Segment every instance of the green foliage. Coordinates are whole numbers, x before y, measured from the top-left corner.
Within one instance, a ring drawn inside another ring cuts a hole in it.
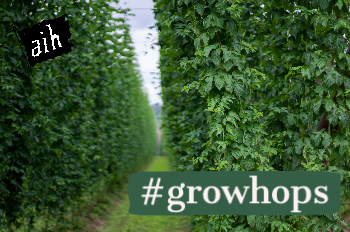
[[[245,1],[241,0],[182,0],[178,1],[156,0],[155,12],[159,34],[161,79],[163,103],[163,126],[166,132],[166,147],[173,159],[173,163],[179,171],[193,170],[212,171],[325,171],[341,173],[342,203],[349,199],[350,159],[350,149],[348,145],[349,117],[348,90],[344,92],[339,85],[344,82],[345,88],[349,90],[348,55],[343,54],[349,42],[348,1],[294,1],[276,0],[272,1],[256,0]],[[209,231],[317,231],[332,228],[339,232],[342,228],[337,224],[337,220],[344,224],[343,220],[337,215],[277,216],[212,216],[209,221],[210,226]],[[324,110],[328,110],[327,119],[334,125],[340,124],[340,130],[317,132],[316,128]],[[337,93],[337,105],[332,99]],[[321,163],[326,158],[327,164]]]
[[[106,1],[70,1],[66,0],[56,1],[23,1],[5,1],[0,7],[0,167],[0,230],[10,230],[11,226],[23,224],[26,218],[29,228],[35,217],[57,218],[59,223],[64,221],[66,210],[85,195],[97,191],[92,187],[101,181],[108,181],[129,172],[133,168],[147,160],[156,153],[156,129],[153,110],[149,105],[147,96],[141,89],[141,78],[138,71],[127,24],[125,18],[112,18],[112,12],[127,14],[126,10],[111,8]],[[27,65],[24,53],[13,29],[12,25],[18,30],[34,25],[43,20],[55,18],[67,14],[72,35],[70,40],[74,45],[71,52],[39,64],[32,68]]]

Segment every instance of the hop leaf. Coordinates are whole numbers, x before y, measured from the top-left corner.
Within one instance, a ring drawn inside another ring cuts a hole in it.
[[[229,61],[223,63],[223,66],[226,71],[229,71],[233,66],[233,62],[231,60],[227,60]]]
[[[329,122],[330,124],[335,125],[338,121],[338,117],[339,113],[337,109],[336,111],[336,108],[333,108],[328,117]]]
[[[236,95],[240,97],[243,93],[244,92],[244,88],[243,84],[239,83],[235,83],[233,87],[236,94]]]
[[[222,28],[223,26],[224,20],[220,17],[219,17],[216,15],[213,16],[213,21],[214,25],[212,26],[216,26]]]
[[[223,50],[223,54],[224,62],[226,62],[230,60],[231,58],[231,51],[229,51],[226,49],[221,49]]]
[[[332,43],[332,48],[336,53],[337,51],[337,53],[342,51],[343,47],[343,43],[344,39],[341,35],[338,35],[335,40],[333,44]]]
[[[235,112],[231,111],[230,110],[229,114],[226,119],[227,121],[232,122],[237,128],[236,120],[239,121],[240,119],[239,117]]]
[[[339,119],[340,117],[340,126],[342,129],[346,127],[349,122],[349,117],[348,113],[347,113],[343,111],[341,111],[340,114]]]
[[[291,114],[287,115],[287,121],[289,125],[294,125],[295,123],[295,115],[294,114]]]
[[[327,98],[326,100],[325,98],[325,103],[324,103],[326,111],[332,111],[330,110],[334,107],[334,103],[332,99],[331,98]]]
[[[221,89],[224,85],[225,84],[224,80],[221,76],[217,75],[214,80],[215,82],[216,87],[220,90],[221,90]]]
[[[213,20],[214,16],[214,14],[211,14],[207,16],[203,21],[203,26],[206,28],[208,28]]]
[[[343,0],[338,0],[337,3],[338,8],[341,9],[343,5]]]
[[[317,85],[315,89],[316,93],[320,94],[319,95],[319,96],[323,96],[322,95],[325,89],[325,86],[323,85]]]
[[[323,59],[319,59],[317,62],[317,66],[320,70],[321,69],[325,66],[326,62],[326,60],[322,58]]]
[[[233,87],[232,76],[228,74],[225,74],[224,77],[226,85],[226,87],[225,85],[227,91],[230,93],[232,93],[233,89]]]
[[[324,39],[323,43],[327,46],[330,46],[332,43],[334,36],[334,34],[333,33],[329,33]],[[327,22],[326,20],[325,22]]]
[[[300,155],[302,153],[303,147],[304,145],[302,140],[300,139],[294,144],[296,144],[295,149],[296,154]]]
[[[345,151],[346,151],[346,147],[345,146],[341,146],[339,149],[339,153],[341,156],[344,155]]]
[[[312,136],[311,135],[311,139],[314,143],[316,147],[321,141],[322,133],[320,132],[314,132]]]
[[[216,132],[216,136],[217,136],[223,132],[223,128],[221,124],[217,123],[215,123],[215,124],[211,126],[211,131],[210,129],[209,134],[214,134],[212,133]]]
[[[207,33],[203,33],[202,35],[201,33],[201,38],[205,45],[206,47],[208,45],[209,37]]]
[[[314,113],[316,113],[317,114],[320,108],[322,100],[321,102],[321,100],[313,104],[313,109]]]
[[[204,54],[207,58],[208,57],[211,51],[217,47],[217,44],[213,44],[215,45],[211,45],[204,48]]]
[[[235,149],[232,153],[233,156],[237,159],[239,159],[242,155],[242,153],[236,150]]]
[[[196,38],[194,41],[194,43],[196,50],[200,50],[200,38]]]
[[[243,65],[243,61],[239,58],[237,58],[235,59],[236,65],[240,71],[241,69],[242,71]]]
[[[350,79],[348,78],[344,78],[344,86],[346,89],[350,89]]]
[[[321,0],[319,1],[320,7],[321,9],[325,10],[328,6],[328,0]]]
[[[207,80],[205,80],[207,83],[205,86],[204,90],[207,92],[209,92],[212,88],[213,77],[211,76],[205,79]]]
[[[204,12],[204,5],[199,3],[195,5],[195,8],[200,15],[202,16]]]
[[[213,51],[215,52],[213,52],[211,57],[214,64],[218,66],[220,64],[221,58],[220,59],[221,49],[219,48],[215,50]]]
[[[331,144],[332,140],[331,136],[327,133],[323,133],[323,139],[322,143],[324,148],[326,148]]]
[[[335,83],[336,82],[334,73],[330,71],[328,71],[325,77],[324,82],[328,87],[329,87]]]
[[[256,223],[255,218],[256,220],[256,215],[248,215],[247,218],[248,224],[252,227],[254,227]]]
[[[227,132],[231,134],[232,136],[237,137],[236,134],[237,136],[237,132],[236,132],[231,124],[227,124],[226,127]]]

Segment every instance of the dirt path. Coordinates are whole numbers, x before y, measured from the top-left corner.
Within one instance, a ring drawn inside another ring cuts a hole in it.
[[[121,198],[114,201],[115,207],[107,211],[109,215],[103,218],[94,219],[92,228],[97,232],[135,232],[133,231],[142,232],[161,232],[166,231],[172,232],[189,231],[190,216],[164,216],[142,215],[135,215],[129,214],[129,200],[126,187],[120,194]],[[160,156],[155,158],[146,171],[170,171],[171,167],[167,158],[168,157]],[[350,210],[347,215],[344,215],[344,220],[350,224]],[[350,232],[346,227],[339,223],[343,228],[343,232]],[[348,206],[350,209],[350,202]]]
[[[142,215],[135,215],[129,214],[129,201],[126,188],[122,194],[123,200],[115,202],[116,207],[111,210],[110,214],[106,218],[105,222],[98,228],[96,228],[96,231],[103,232],[132,232],[136,231],[140,232],[144,231],[145,232],[149,231],[155,232],[174,231],[189,231],[188,227],[190,220],[188,216],[164,216]],[[168,159],[166,157],[160,156],[161,157],[156,157],[149,167],[146,171],[170,171],[171,169]]]

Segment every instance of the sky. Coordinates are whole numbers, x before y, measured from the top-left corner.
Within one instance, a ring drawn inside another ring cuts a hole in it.
[[[152,43],[156,43],[158,34],[156,29],[149,29],[149,27],[154,26],[156,22],[154,18],[153,9],[154,4],[152,0],[120,0],[119,3],[112,3],[111,6],[118,8],[130,8],[131,10],[129,13],[135,14],[135,16],[128,16],[128,23],[131,27],[131,36],[135,50],[137,60],[140,67],[139,69],[143,80],[143,87],[146,91],[151,105],[158,103],[162,105],[162,101],[160,95],[160,86],[158,65],[159,57],[159,46],[154,46],[154,50],[151,49]],[[148,35],[149,32],[152,36]],[[151,37],[148,40],[147,37]],[[157,76],[157,79],[153,78]]]

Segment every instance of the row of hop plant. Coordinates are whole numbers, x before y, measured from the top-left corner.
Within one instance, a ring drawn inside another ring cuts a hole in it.
[[[155,0],[155,14],[159,34],[160,56],[160,65],[163,105],[163,125],[166,142],[165,148],[178,171],[323,171],[341,173],[341,199],[343,208],[349,197],[350,164],[349,121],[350,101],[349,97],[350,81],[349,76],[350,54],[347,50],[350,36],[349,12],[350,0],[313,0],[309,1],[289,0]],[[331,215],[279,216],[242,215],[200,216],[193,223],[208,222],[208,231],[325,231],[331,228],[342,232],[342,225],[348,225],[338,214]]]
[[[38,1],[17,0],[13,1],[5,0],[0,3],[0,231],[11,231],[14,226],[26,225],[30,229],[34,220],[44,215],[63,223],[68,210],[84,197],[94,192],[99,183],[111,181],[131,172],[134,168],[145,162],[156,153],[156,130],[153,110],[149,105],[147,96],[142,89],[141,79],[132,45],[129,26],[126,21],[128,10],[111,8],[109,1],[80,1],[60,0]],[[32,69],[26,61],[26,54],[16,32],[39,23],[43,20],[52,19],[65,14],[69,23],[71,35],[70,41],[73,45],[72,52],[38,64]],[[118,17],[112,17],[113,12],[117,13]]]

